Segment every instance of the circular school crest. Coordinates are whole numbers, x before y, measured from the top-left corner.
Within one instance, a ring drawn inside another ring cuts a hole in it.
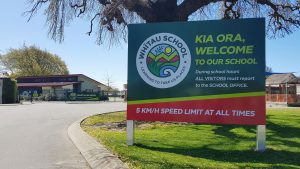
[[[143,42],[138,51],[136,60],[136,64],[138,72],[142,79],[148,84],[156,88],[169,88],[174,86],[178,84],[185,78],[189,71],[191,63],[191,56],[189,48],[186,44],[181,38],[176,35],[169,33],[158,33],[148,38]]]

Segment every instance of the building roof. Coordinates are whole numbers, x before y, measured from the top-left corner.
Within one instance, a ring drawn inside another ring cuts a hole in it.
[[[50,81],[41,81],[33,83],[25,79],[35,79],[52,78],[67,78],[78,77],[82,77],[90,80],[97,84],[99,87],[100,85],[107,86],[83,74],[70,74],[68,75],[56,75],[38,76],[27,76],[19,77],[17,78],[18,86],[22,87],[31,86],[36,86],[34,87],[43,86],[48,86],[46,85],[55,86],[66,86],[62,83],[68,83],[73,82],[72,79],[65,82],[57,82],[52,80]],[[37,84],[40,83],[42,84]],[[65,84],[67,85],[69,84]],[[63,85],[60,85],[61,84]]]
[[[45,87],[60,86],[64,86],[74,84],[79,83],[81,82],[51,82],[47,83],[18,83],[17,86],[20,87]]]
[[[291,84],[300,84],[300,79],[295,76],[295,75],[291,73],[286,73],[288,74],[274,74],[270,76],[266,79],[266,85],[271,85],[286,84],[286,83]]]
[[[103,85],[108,87],[108,86],[104,84],[89,77],[83,74],[78,74],[76,75],[81,76],[91,80],[97,83],[99,84],[97,85]]]
[[[17,78],[17,80],[20,79],[25,79],[36,78],[40,78],[55,77],[80,77],[78,76],[84,77],[93,81],[96,83],[98,83],[98,85],[102,85],[107,86],[105,85],[104,84],[97,81],[83,74],[70,74],[68,75],[54,75],[38,76],[24,76]]]
[[[37,76],[21,76],[16,79],[27,79],[36,78],[40,78],[55,77],[76,77],[74,76],[78,77],[79,75],[83,75],[81,74],[70,74],[66,75],[51,75]]]

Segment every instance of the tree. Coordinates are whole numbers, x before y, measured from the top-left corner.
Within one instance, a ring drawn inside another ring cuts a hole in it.
[[[104,82],[105,80],[107,87],[108,85],[107,92],[113,91],[114,87],[113,86],[115,82],[113,79],[113,76],[107,73],[105,77],[104,78]]]
[[[29,19],[42,7],[46,16],[46,22],[49,27],[49,33],[52,39],[60,42],[63,41],[64,29],[65,25],[71,21],[76,17],[90,19],[90,29],[86,34],[91,35],[95,28],[99,29],[96,32],[98,42],[102,43],[109,34],[109,39],[118,40],[122,38],[126,39],[127,30],[125,25],[133,23],[147,22],[145,23],[158,22],[183,21],[193,20],[214,19],[232,19],[258,17],[266,17],[267,21],[267,29],[270,36],[274,37],[292,33],[295,28],[299,28],[300,24],[300,0],[30,0],[32,9],[27,12]]]
[[[4,69],[11,77],[28,76],[53,75],[69,74],[68,68],[63,60],[58,56],[42,50],[34,46],[29,47],[25,46],[23,48],[15,49],[10,49],[7,54],[0,56],[0,64]]]

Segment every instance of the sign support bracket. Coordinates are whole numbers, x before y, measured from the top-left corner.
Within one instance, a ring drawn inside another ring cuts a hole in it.
[[[128,146],[132,146],[134,144],[134,140],[135,126],[135,121],[133,120],[127,120],[127,129],[126,127],[127,133],[126,131],[127,135],[127,142],[126,142]]]
[[[266,125],[257,125],[257,134],[256,147],[255,151],[264,152],[266,148],[266,143],[265,145],[266,139]]]

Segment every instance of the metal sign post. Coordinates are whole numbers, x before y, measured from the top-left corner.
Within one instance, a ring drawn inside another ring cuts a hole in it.
[[[132,146],[134,143],[134,139],[135,121],[133,120],[127,120],[127,130],[126,128],[127,132],[127,145]]]
[[[266,147],[266,143],[265,145],[266,139],[266,125],[257,125],[257,136],[256,149],[254,150],[261,152],[265,151]]]

